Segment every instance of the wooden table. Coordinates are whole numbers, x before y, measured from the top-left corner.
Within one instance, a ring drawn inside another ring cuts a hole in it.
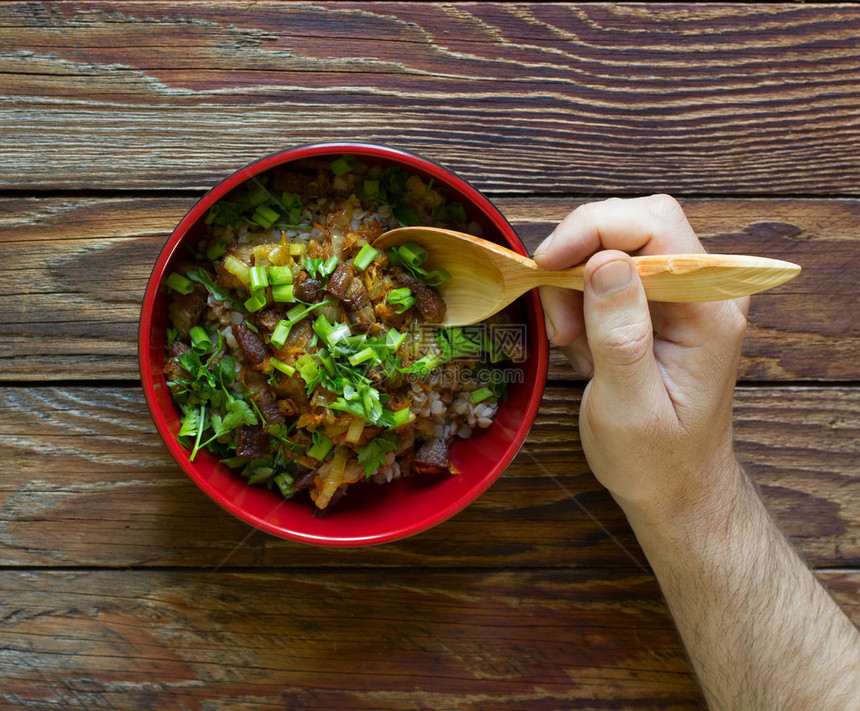
[[[325,550],[267,537],[221,511],[182,474],[156,435],[137,382],[136,325],[143,288],[159,249],[178,220],[205,190],[248,161],[291,145],[334,139],[380,142],[420,153],[455,169],[494,199],[531,250],[574,206],[597,198],[663,191],[678,195],[710,251],[753,253],[800,262],[801,278],[753,300],[735,402],[738,451],[785,530],[855,621],[860,620],[860,315],[860,7],[847,5],[579,5],[523,3],[183,3],[0,3],[0,258],[9,271],[0,284],[0,706],[4,709],[524,709],[703,709],[703,702],[653,576],[620,512],[589,472],[577,437],[577,408],[583,385],[555,352],[544,402],[526,446],[500,480],[470,508],[443,525],[409,540],[369,549]]]

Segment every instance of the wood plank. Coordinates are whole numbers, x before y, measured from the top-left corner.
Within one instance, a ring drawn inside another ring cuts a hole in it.
[[[192,204],[195,198],[0,198],[0,253],[12,278],[0,282],[0,380],[93,379],[137,378],[136,333],[139,305],[152,264],[169,233]],[[845,306],[860,302],[860,200],[758,199],[683,200],[692,223],[710,251],[757,254],[796,261],[805,268],[800,277],[777,289],[754,298],[739,377],[750,380],[857,380],[860,339],[855,311]],[[580,200],[525,198],[499,198],[494,201],[513,224],[531,251]],[[574,377],[561,352],[553,352],[550,378],[568,380]]]
[[[579,445],[576,428],[580,388],[548,387],[537,421],[521,453],[502,477],[475,503],[448,522],[405,541],[367,549],[323,551],[267,536],[226,514],[200,492],[175,465],[155,433],[139,391],[131,388],[5,388],[0,388],[0,456],[6,464],[0,488],[0,541],[6,566],[197,566],[210,569],[222,565],[263,566],[549,566],[634,568],[645,561],[619,509],[590,474]],[[807,388],[740,388],[736,398],[736,436],[739,453],[785,531],[812,564],[820,566],[860,565],[860,391]]]
[[[693,709],[704,708],[655,583],[648,577],[544,571],[527,573],[384,571],[335,571],[195,574],[183,571],[12,572],[1,579],[0,699],[17,708],[40,704],[92,708],[369,709],[548,710],[560,707]]]
[[[856,195],[860,190],[860,46],[860,11],[855,5],[781,5],[481,3],[306,3],[44,2],[0,5],[0,161],[13,168],[0,173],[0,187],[36,189],[206,187],[254,158],[291,145],[330,140],[360,140],[393,144],[445,163],[492,190],[578,193],[655,191],[736,194]]]
[[[191,571],[14,571],[0,577],[0,699],[8,707],[195,709],[390,709],[480,711],[548,711],[559,708],[705,710],[704,705],[655,581],[651,577],[603,570],[518,572],[379,570],[345,571],[274,571],[204,575]],[[860,620],[860,573],[830,571],[818,574],[856,623]]]

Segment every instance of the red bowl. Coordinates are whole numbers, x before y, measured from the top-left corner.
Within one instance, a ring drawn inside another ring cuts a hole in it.
[[[184,257],[183,239],[195,244],[204,235],[204,216],[213,204],[248,179],[274,167],[310,157],[338,157],[349,152],[368,164],[398,165],[446,187],[450,199],[462,202],[469,217],[482,225],[484,237],[526,255],[526,251],[509,223],[487,198],[468,183],[436,163],[413,154],[382,146],[347,143],[329,143],[299,147],[267,156],[238,171],[213,188],[185,215],[163,247],[147,284],[139,324],[139,364],[145,399],[159,434],[178,465],[214,502],[248,523],[273,535],[306,543],[333,546],[359,546],[391,542],[421,532],[455,515],[478,497],[501,475],[520,449],[535,418],[542,397],[548,365],[548,348],[542,311],[535,291],[524,296],[516,303],[523,325],[528,357],[512,371],[518,381],[508,385],[508,399],[502,403],[492,426],[452,445],[449,458],[461,473],[443,477],[408,477],[382,486],[354,485],[335,513],[322,518],[313,515],[313,505],[307,500],[287,500],[265,488],[248,485],[242,477],[218,462],[217,458],[204,450],[190,463],[188,450],[177,441],[180,422],[163,374],[168,295],[163,280],[172,270],[172,263]]]

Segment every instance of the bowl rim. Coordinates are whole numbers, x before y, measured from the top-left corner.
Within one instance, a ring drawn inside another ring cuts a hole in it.
[[[549,357],[549,349],[542,310],[537,294],[533,291],[524,296],[531,300],[536,319],[529,327],[537,331],[534,340],[539,348],[529,359],[536,361],[536,377],[529,393],[527,405],[503,455],[477,484],[431,515],[422,517],[414,523],[373,535],[351,536],[323,536],[286,528],[249,512],[237,504],[206,479],[188,459],[187,453],[169,430],[155,393],[154,378],[165,376],[154,373],[149,356],[153,312],[159,287],[171,258],[190,228],[222,197],[252,177],[275,167],[306,158],[346,153],[394,161],[411,168],[438,175],[471,201],[499,232],[513,250],[524,256],[528,254],[520,238],[498,208],[476,188],[451,170],[432,160],[417,154],[381,144],[357,142],[323,142],[305,144],[277,151],[249,163],[220,181],[195,202],[173,230],[161,249],[149,276],[142,301],[138,325],[138,366],[147,408],[160,437],[174,460],[189,478],[213,501],[229,513],[253,527],[280,538],[321,546],[336,547],[368,546],[397,541],[430,529],[457,514],[481,496],[505,471],[522,447],[535,419],[545,389]]]

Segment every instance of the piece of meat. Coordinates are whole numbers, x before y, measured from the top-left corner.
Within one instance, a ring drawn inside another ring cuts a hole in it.
[[[389,376],[379,367],[370,367],[367,372],[366,377],[371,381],[371,385],[375,388],[380,388],[385,383]]]
[[[395,267],[392,271],[394,278],[401,286],[409,288],[418,308],[425,320],[430,323],[439,323],[443,320],[447,308],[445,303],[435,288],[428,286],[417,279],[403,267]]]
[[[304,319],[292,327],[283,347],[277,351],[276,356],[278,359],[283,361],[291,356],[300,356],[306,352],[315,334],[308,319]]]
[[[297,371],[291,377],[282,376],[278,381],[277,393],[283,399],[294,403],[298,410],[306,410],[309,406],[309,401],[306,390],[306,384]]]
[[[348,314],[353,325],[359,330],[365,332],[376,321],[375,312],[372,306],[366,289],[362,280],[358,278],[353,278],[349,285],[346,298],[346,302],[348,309]]]
[[[316,467],[299,479],[294,486],[295,491],[301,491],[312,487],[319,467]]]
[[[274,330],[280,320],[283,319],[286,311],[286,306],[282,304],[275,304],[257,313],[257,320],[259,324],[266,328],[270,332]]]
[[[282,424],[285,422],[285,417],[279,408],[275,397],[268,385],[256,383],[248,385],[248,393],[253,400],[265,420],[267,425]]]
[[[328,171],[320,170],[313,172],[298,172],[294,170],[286,171],[274,170],[272,174],[272,180],[271,184],[274,189],[298,194],[304,197],[317,198],[326,196],[330,189],[330,181]]]
[[[356,277],[350,264],[342,263],[330,277],[326,290],[345,304],[350,321],[357,330],[366,331],[376,320],[375,313],[366,289],[362,279]]]
[[[268,453],[270,445],[270,438],[267,432],[258,426],[253,426],[243,425],[239,428],[238,435],[238,445],[235,454],[239,457],[252,459],[264,456]]]
[[[231,326],[233,334],[240,346],[246,358],[254,368],[260,370],[271,355],[268,348],[261,337],[243,323]]]
[[[311,277],[306,271],[302,270],[294,278],[293,284],[294,296],[298,299],[309,303],[313,303],[318,299],[320,292],[324,289],[324,285],[322,281]]]
[[[406,311],[402,314],[398,314],[394,307],[384,302],[380,302],[374,307],[374,311],[377,318],[388,326],[396,329],[399,331],[403,329],[403,325],[406,317]]]
[[[296,415],[298,412],[298,407],[292,399],[286,398],[288,399],[278,399],[277,406],[280,413],[286,417],[290,417]]]
[[[178,358],[190,349],[188,345],[179,340],[174,340],[168,351],[168,359],[163,369],[164,375],[170,375],[181,378],[191,378],[190,373],[180,365]]]
[[[178,358],[190,349],[190,346],[180,340],[176,339],[171,345],[168,350],[168,358]]]
[[[449,473],[448,447],[442,439],[437,438],[425,441],[416,453],[412,466],[414,472],[424,474],[438,474]]]
[[[350,283],[347,292],[345,301],[352,310],[361,311],[370,308],[370,300],[366,289],[361,279],[353,278]]]
[[[351,265],[347,263],[341,263],[330,277],[326,287],[326,291],[342,301],[346,301],[347,299],[349,288],[354,276]]]
[[[169,318],[184,340],[188,338],[191,328],[199,324],[200,318],[206,306],[206,291],[199,287],[187,294],[176,294],[168,307]]]

